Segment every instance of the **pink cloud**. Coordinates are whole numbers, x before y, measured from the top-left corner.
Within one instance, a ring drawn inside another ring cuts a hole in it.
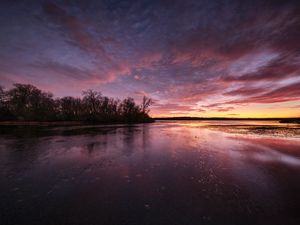
[[[224,75],[223,80],[227,82],[255,82],[265,80],[270,81],[274,81],[281,80],[288,77],[298,76],[300,73],[300,69],[299,62],[295,61],[295,59],[283,57],[281,57],[273,60],[266,65],[260,68],[256,71],[251,73],[244,74],[240,76],[225,76]]]
[[[266,93],[254,96],[248,98],[244,98],[227,102],[228,103],[232,104],[247,103],[271,103],[286,102],[300,100],[300,82],[297,82],[299,83],[292,84],[275,89]]]
[[[134,94],[138,96],[147,96],[148,94],[148,93],[142,90],[138,91],[135,91]]]
[[[236,89],[223,93],[223,95],[228,96],[236,96],[238,95],[243,96],[256,95],[257,93],[261,93],[267,91],[268,89],[268,87],[248,87],[243,86],[243,87]]]

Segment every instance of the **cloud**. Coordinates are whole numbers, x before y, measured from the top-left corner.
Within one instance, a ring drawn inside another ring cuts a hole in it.
[[[268,90],[268,86],[264,87],[252,87],[244,86],[237,89],[231,90],[227,92],[223,93],[223,95],[228,96],[245,96],[256,95],[258,93],[266,92]]]
[[[90,52],[90,51],[94,52],[107,60],[110,60],[106,53],[105,48],[101,45],[100,40],[97,40],[95,36],[91,35],[89,32],[89,23],[83,23],[77,16],[71,15],[64,9],[58,5],[54,3],[50,2],[45,2],[43,5],[44,12],[52,18],[53,22],[57,23],[65,32],[66,30],[69,37],[69,42],[74,45],[86,51]]]
[[[248,103],[277,103],[284,102],[295,101],[300,99],[300,82],[297,83],[288,85],[287,85],[268,92],[263,94],[261,94],[247,98],[244,98],[227,102],[227,103],[231,104]]]
[[[155,114],[153,115],[166,114],[185,114],[189,112],[191,112],[193,106],[189,105],[178,104],[174,103],[161,103],[156,101],[152,107],[151,113]],[[205,112],[203,109],[203,111],[199,109],[199,112]]]
[[[287,57],[282,56],[270,61],[267,65],[263,66],[256,71],[251,73],[247,73],[237,77],[235,76],[225,76],[224,75],[223,80],[227,82],[254,82],[266,80],[269,81],[273,81],[282,80],[282,79],[291,77],[298,76],[300,75],[300,58],[294,58],[290,56],[288,57]]]
[[[146,96],[149,94],[142,90],[139,91],[135,91],[134,94],[138,96]]]
[[[230,116],[239,116],[241,114],[235,113],[230,113],[226,115]]]
[[[94,78],[95,82],[100,83],[104,83],[111,82],[120,76],[128,74],[132,71],[126,60],[116,57],[114,53],[106,49],[113,48],[117,46],[119,47],[114,38],[101,35],[93,23],[89,23],[88,20],[84,19],[82,13],[77,14],[73,15],[61,6],[57,4],[51,2],[47,2],[43,4],[43,9],[46,14],[50,17],[52,23],[57,24],[61,30],[68,38],[65,40],[67,43],[79,48],[88,54],[94,57],[93,64],[96,68],[94,71],[95,76]]]
[[[66,64],[63,64],[59,62],[50,61],[48,62],[39,62],[32,64],[28,65],[31,67],[35,69],[41,70],[45,72],[46,71],[50,72],[54,72],[61,75],[62,76],[66,76],[72,79],[75,79],[81,81],[88,80],[92,78],[93,76],[92,72],[87,69],[81,68]]]
[[[201,107],[206,109],[207,110],[221,112],[226,112],[231,111],[235,109],[233,106],[227,106],[227,103],[214,103],[212,104],[206,105],[202,105]]]
[[[224,108],[220,107],[216,109],[218,112],[226,112],[231,111],[235,109],[234,107],[222,107]]]

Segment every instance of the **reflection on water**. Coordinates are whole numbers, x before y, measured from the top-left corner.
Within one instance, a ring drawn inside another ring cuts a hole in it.
[[[101,126],[23,128],[1,128],[0,145],[0,224],[114,224],[170,224],[174,225],[195,224],[300,224],[299,210],[300,170],[300,138],[297,126],[289,126],[270,121],[265,122],[243,121],[208,122],[204,121],[161,121],[153,124]],[[262,126],[267,127],[268,132],[262,132]],[[279,129],[281,133],[277,135]]]

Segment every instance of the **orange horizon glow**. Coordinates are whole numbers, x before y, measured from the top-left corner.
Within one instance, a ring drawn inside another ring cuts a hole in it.
[[[155,104],[150,112],[150,115],[155,118],[166,117],[194,117],[211,118],[215,117],[230,118],[296,118],[300,117],[300,102],[296,101],[291,103],[291,102],[283,104],[273,104],[272,106],[268,105],[260,104],[254,104],[243,106],[238,106],[240,105],[235,106],[233,110],[221,112],[214,110],[209,110],[204,112],[186,111],[182,112],[178,111],[165,112],[161,112],[155,108]]]

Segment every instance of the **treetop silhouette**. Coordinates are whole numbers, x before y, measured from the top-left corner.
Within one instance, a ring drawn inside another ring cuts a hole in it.
[[[35,121],[79,121],[88,122],[111,123],[128,123],[151,122],[154,120],[148,115],[152,100],[144,95],[141,105],[136,104],[133,98],[128,97],[122,101],[118,99],[110,98],[102,95],[102,93],[97,91],[91,90],[83,91],[81,98],[69,96],[58,98],[54,98],[52,93],[45,92],[30,84],[21,84],[17,83],[9,90],[5,91],[3,87],[0,86],[0,120]]]

